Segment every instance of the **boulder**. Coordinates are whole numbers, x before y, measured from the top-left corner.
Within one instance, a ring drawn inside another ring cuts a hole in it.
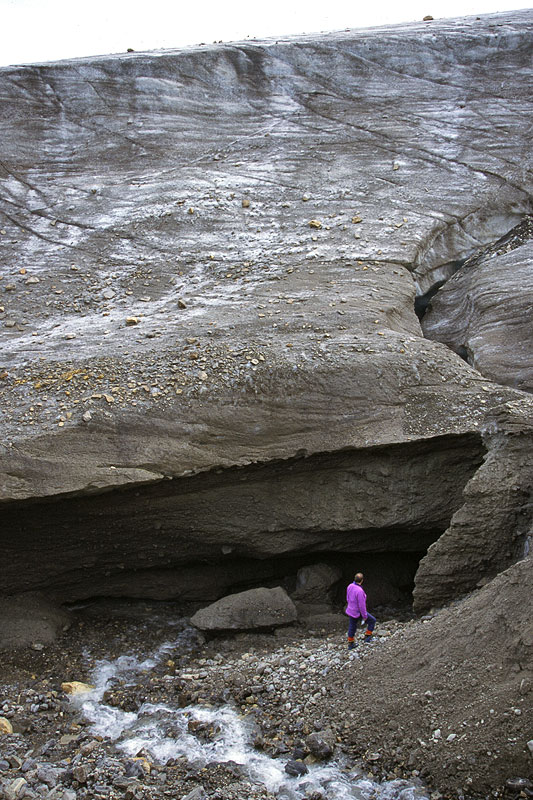
[[[4,790],[4,794],[5,800],[17,800],[25,795],[28,784],[25,778],[20,777],[13,780],[5,786]]]
[[[95,686],[78,681],[70,681],[61,683],[61,688],[66,694],[73,695],[77,695],[81,694],[86,693],[93,690]]]
[[[285,772],[292,777],[300,777],[308,773],[309,770],[305,763],[301,761],[293,759],[289,759],[286,763],[284,769]]]
[[[323,602],[328,599],[328,594],[333,585],[341,579],[342,575],[342,569],[323,563],[319,563],[299,568],[296,580],[296,587],[291,596],[295,602],[316,604]]]
[[[7,719],[3,717],[0,717],[0,735],[5,734],[13,734],[13,728],[11,722]]]
[[[306,739],[305,742],[309,750],[314,757],[319,760],[328,760],[333,754],[336,741],[335,735],[331,729],[311,733]]]
[[[258,588],[227,596],[200,610],[191,617],[191,623],[196,627],[204,631],[247,630],[265,628],[274,628],[293,623],[297,620],[297,612],[293,602],[282,587],[276,587],[272,589],[264,588]]]

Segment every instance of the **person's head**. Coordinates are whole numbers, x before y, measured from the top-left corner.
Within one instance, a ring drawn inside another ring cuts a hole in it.
[[[360,573],[356,573],[354,579],[355,583],[360,584],[362,584],[364,578],[363,574],[359,572]]]

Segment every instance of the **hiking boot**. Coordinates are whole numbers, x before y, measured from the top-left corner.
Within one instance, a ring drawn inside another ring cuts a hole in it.
[[[371,642],[373,638],[373,634],[371,633],[366,633],[364,637],[364,643],[369,643]]]
[[[355,642],[349,642],[348,645],[348,650],[353,650],[355,647]]]

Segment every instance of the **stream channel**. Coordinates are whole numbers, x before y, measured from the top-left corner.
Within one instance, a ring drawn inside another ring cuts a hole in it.
[[[309,764],[307,774],[292,777],[285,772],[286,757],[273,758],[254,748],[251,725],[240,713],[228,704],[217,708],[198,705],[183,707],[169,703],[144,703],[135,713],[106,704],[104,697],[107,690],[117,682],[131,687],[171,653],[190,647],[191,629],[186,627],[176,638],[163,644],[147,657],[123,655],[113,661],[103,660],[96,663],[91,679],[92,690],[76,696],[72,700],[91,724],[91,732],[112,741],[117,750],[132,758],[146,753],[154,763],[166,764],[173,759],[186,758],[189,763],[199,767],[211,764],[232,762],[240,765],[250,782],[261,785],[281,800],[301,800],[312,796],[332,800],[429,800],[429,792],[419,783],[398,779],[381,782],[365,777],[362,768],[350,768],[340,757],[327,763]],[[216,732],[210,741],[203,741],[191,733],[191,722],[208,723]]]

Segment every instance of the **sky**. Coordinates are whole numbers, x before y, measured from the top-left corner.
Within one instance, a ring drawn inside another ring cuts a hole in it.
[[[130,48],[136,51],[179,47],[222,40],[230,41],[339,30],[420,20],[427,15],[437,18],[473,15],[531,7],[533,1],[505,0],[384,0],[377,2],[354,0],[91,0],[0,0],[0,66],[122,52]]]

